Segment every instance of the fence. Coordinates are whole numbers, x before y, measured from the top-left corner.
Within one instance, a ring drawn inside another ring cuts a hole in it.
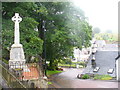
[[[5,63],[4,65],[3,62],[0,61],[0,69],[2,70],[1,73],[3,79],[6,80],[8,86],[12,88],[22,88],[27,89],[27,87],[22,84],[12,73],[8,70],[9,69],[5,67]]]
[[[38,87],[41,88],[46,88],[47,86],[46,81],[44,81],[42,77],[43,77],[43,73],[41,69],[42,69],[42,65],[41,67],[42,63],[41,62],[37,63],[26,64],[27,66],[30,70],[30,72],[23,72],[23,70],[21,69],[16,70],[14,69],[10,69],[8,64],[5,63],[0,60],[0,67],[2,70],[2,74],[1,74],[4,79],[6,80],[7,84],[8,85],[13,88],[25,88],[23,89],[32,88]],[[37,72],[37,77],[34,76],[36,76],[35,71]],[[33,84],[34,82],[34,86]]]

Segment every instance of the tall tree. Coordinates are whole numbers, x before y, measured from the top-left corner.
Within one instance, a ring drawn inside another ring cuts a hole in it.
[[[93,34],[96,34],[101,32],[100,28],[96,27],[93,29]]]
[[[5,2],[3,3],[2,4],[2,10],[3,8],[2,15],[2,20],[3,18],[2,23],[3,27],[2,28],[2,41],[3,51],[2,55],[3,53],[3,58],[9,60],[9,54],[10,48],[13,43],[14,33],[14,24],[11,19],[14,15],[16,13],[20,13],[20,15],[23,19],[23,20],[20,24],[20,40],[23,45],[23,46],[25,53],[26,57],[29,58],[28,60],[30,60],[31,55],[32,56],[36,56],[42,53],[42,49],[43,41],[39,38],[38,37],[38,32],[34,29],[37,27],[38,23],[33,17],[32,19],[32,14],[36,9],[35,4],[33,3],[21,3],[15,2],[17,3],[13,2]]]
[[[112,33],[112,30],[107,30],[106,33]]]
[[[3,3],[3,13],[2,11],[3,19],[3,24],[4,22],[3,31],[3,46],[4,54],[7,52],[9,52],[9,49],[11,45],[13,42],[12,38],[13,36],[13,22],[10,20],[11,18],[14,14],[16,12],[20,13],[20,16],[22,16],[23,20],[20,24],[21,36],[21,42],[24,46],[24,48],[25,52],[29,59],[32,56],[42,55],[42,58],[50,61],[50,68],[51,66],[53,70],[55,65],[55,64],[61,60],[61,59],[64,60],[64,57],[69,57],[73,55],[73,47],[77,47],[82,48],[82,46],[88,47],[90,44],[91,37],[92,32],[92,28],[86,20],[86,18],[83,11],[80,9],[74,6],[73,5],[71,2],[37,2],[33,3],[29,2],[28,3],[24,2],[25,3],[16,2],[18,3]],[[7,57],[8,57],[8,55],[4,56]],[[9,24],[6,23],[9,22]],[[9,26],[9,27],[6,26],[10,25]],[[43,53],[42,51],[43,48]]]
[[[91,34],[92,30],[90,29],[93,27],[89,26],[89,25],[85,19],[85,18],[84,14],[82,10],[75,8],[77,7],[72,6],[72,3],[68,2],[46,2],[48,3],[44,2],[46,3],[35,3],[39,6],[37,7],[42,7],[38,10],[41,18],[41,22],[38,26],[40,35],[40,38],[44,38],[42,37],[47,38],[43,40],[46,40],[46,59],[49,60],[50,60],[50,67],[53,67],[54,65],[54,61],[64,59],[64,57],[68,57],[72,55],[74,45],[75,46],[82,48],[82,45],[86,46],[86,47],[90,45],[89,41],[91,38]],[[45,25],[46,31],[47,32],[44,32],[43,23],[43,21],[46,22],[46,27]],[[44,11],[42,12],[41,13],[41,8],[44,8]],[[43,55],[45,55],[44,53]]]

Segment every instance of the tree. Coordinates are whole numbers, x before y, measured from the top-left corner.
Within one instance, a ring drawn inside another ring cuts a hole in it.
[[[41,13],[41,8],[38,9],[41,18],[40,21],[42,23],[39,23],[38,28],[39,34],[41,39],[46,40],[46,59],[50,61],[50,65],[51,69],[54,65],[54,61],[55,63],[57,59],[58,61],[62,59],[64,60],[64,57],[68,57],[72,55],[73,55],[73,47],[76,46],[80,48],[82,48],[82,45],[86,46],[86,47],[90,45],[89,39],[90,41],[91,39],[91,37],[92,27],[90,26],[89,25],[85,19],[84,15],[82,11],[82,10],[75,8],[77,7],[72,6],[72,3],[66,2],[49,2],[45,3],[36,3],[38,6],[44,8],[44,9]],[[44,29],[43,27],[44,23],[42,22],[46,22],[46,33],[45,31],[46,38],[44,35]],[[44,39],[45,38],[47,39]],[[43,57],[44,59],[44,56]]]
[[[112,33],[112,30],[107,30],[106,33]]]
[[[11,19],[14,15],[16,12],[20,13],[20,15],[23,19],[23,20],[20,24],[20,40],[23,45],[23,46],[27,60],[30,60],[31,56],[37,56],[42,53],[42,49],[43,41],[38,37],[38,33],[35,29],[38,24],[38,23],[35,19],[31,17],[32,15],[30,14],[34,13],[35,7],[34,3],[19,3],[11,2],[13,3],[9,2],[4,2],[2,7],[3,8],[2,15],[3,20],[2,21],[3,25],[2,30],[2,40],[3,58],[9,60],[9,56],[10,48],[13,43],[14,33],[14,24]]]
[[[13,22],[10,20],[11,18],[14,14],[16,12],[20,13],[20,16],[22,16],[23,20],[20,24],[21,36],[21,43],[22,43],[24,47],[25,53],[28,59],[28,61],[31,56],[36,56],[41,55],[43,59],[50,61],[50,66],[53,70],[54,69],[54,65],[58,63],[61,60],[65,60],[64,57],[68,57],[73,56],[73,47],[77,47],[82,48],[82,46],[88,47],[90,45],[90,41],[92,38],[92,28],[86,20],[86,17],[84,16],[84,12],[80,9],[74,6],[73,5],[71,2],[37,2],[33,3],[31,2],[25,3],[27,2],[22,3],[19,2],[15,3],[3,3],[3,13],[2,11],[3,19],[3,23],[5,23],[3,29],[3,39],[4,37],[3,44],[4,55],[7,50],[9,53],[8,46],[10,49],[10,47],[13,42],[12,38],[13,36]],[[11,27],[7,27],[7,22],[9,22],[9,26]],[[7,54],[6,57],[9,57]]]
[[[97,27],[93,29],[93,34],[96,34],[101,32],[101,30]]]

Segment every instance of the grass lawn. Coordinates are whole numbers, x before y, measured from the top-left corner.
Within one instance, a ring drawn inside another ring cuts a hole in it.
[[[53,83],[49,81],[48,84],[49,85]]]
[[[59,73],[60,73],[64,71],[60,71],[54,70],[56,71],[47,70],[46,73],[47,71],[47,76],[53,75]]]
[[[76,65],[74,64],[69,65],[71,64],[59,64],[59,66],[65,66],[70,67],[70,66],[72,67],[76,67]]]
[[[97,80],[97,79],[102,80],[111,80],[113,78],[109,75],[95,75],[94,79]]]

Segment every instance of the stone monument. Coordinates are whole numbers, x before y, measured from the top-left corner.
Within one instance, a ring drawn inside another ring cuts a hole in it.
[[[19,13],[15,13],[15,16],[12,17],[12,20],[15,24],[14,29],[15,27],[14,34],[14,43],[11,47],[10,53],[9,68],[16,69],[14,68],[19,68],[23,69],[24,72],[29,72],[30,71],[25,63],[26,62],[25,58],[22,44],[20,44],[20,37],[19,28],[19,24],[22,20],[22,19],[19,15]]]

